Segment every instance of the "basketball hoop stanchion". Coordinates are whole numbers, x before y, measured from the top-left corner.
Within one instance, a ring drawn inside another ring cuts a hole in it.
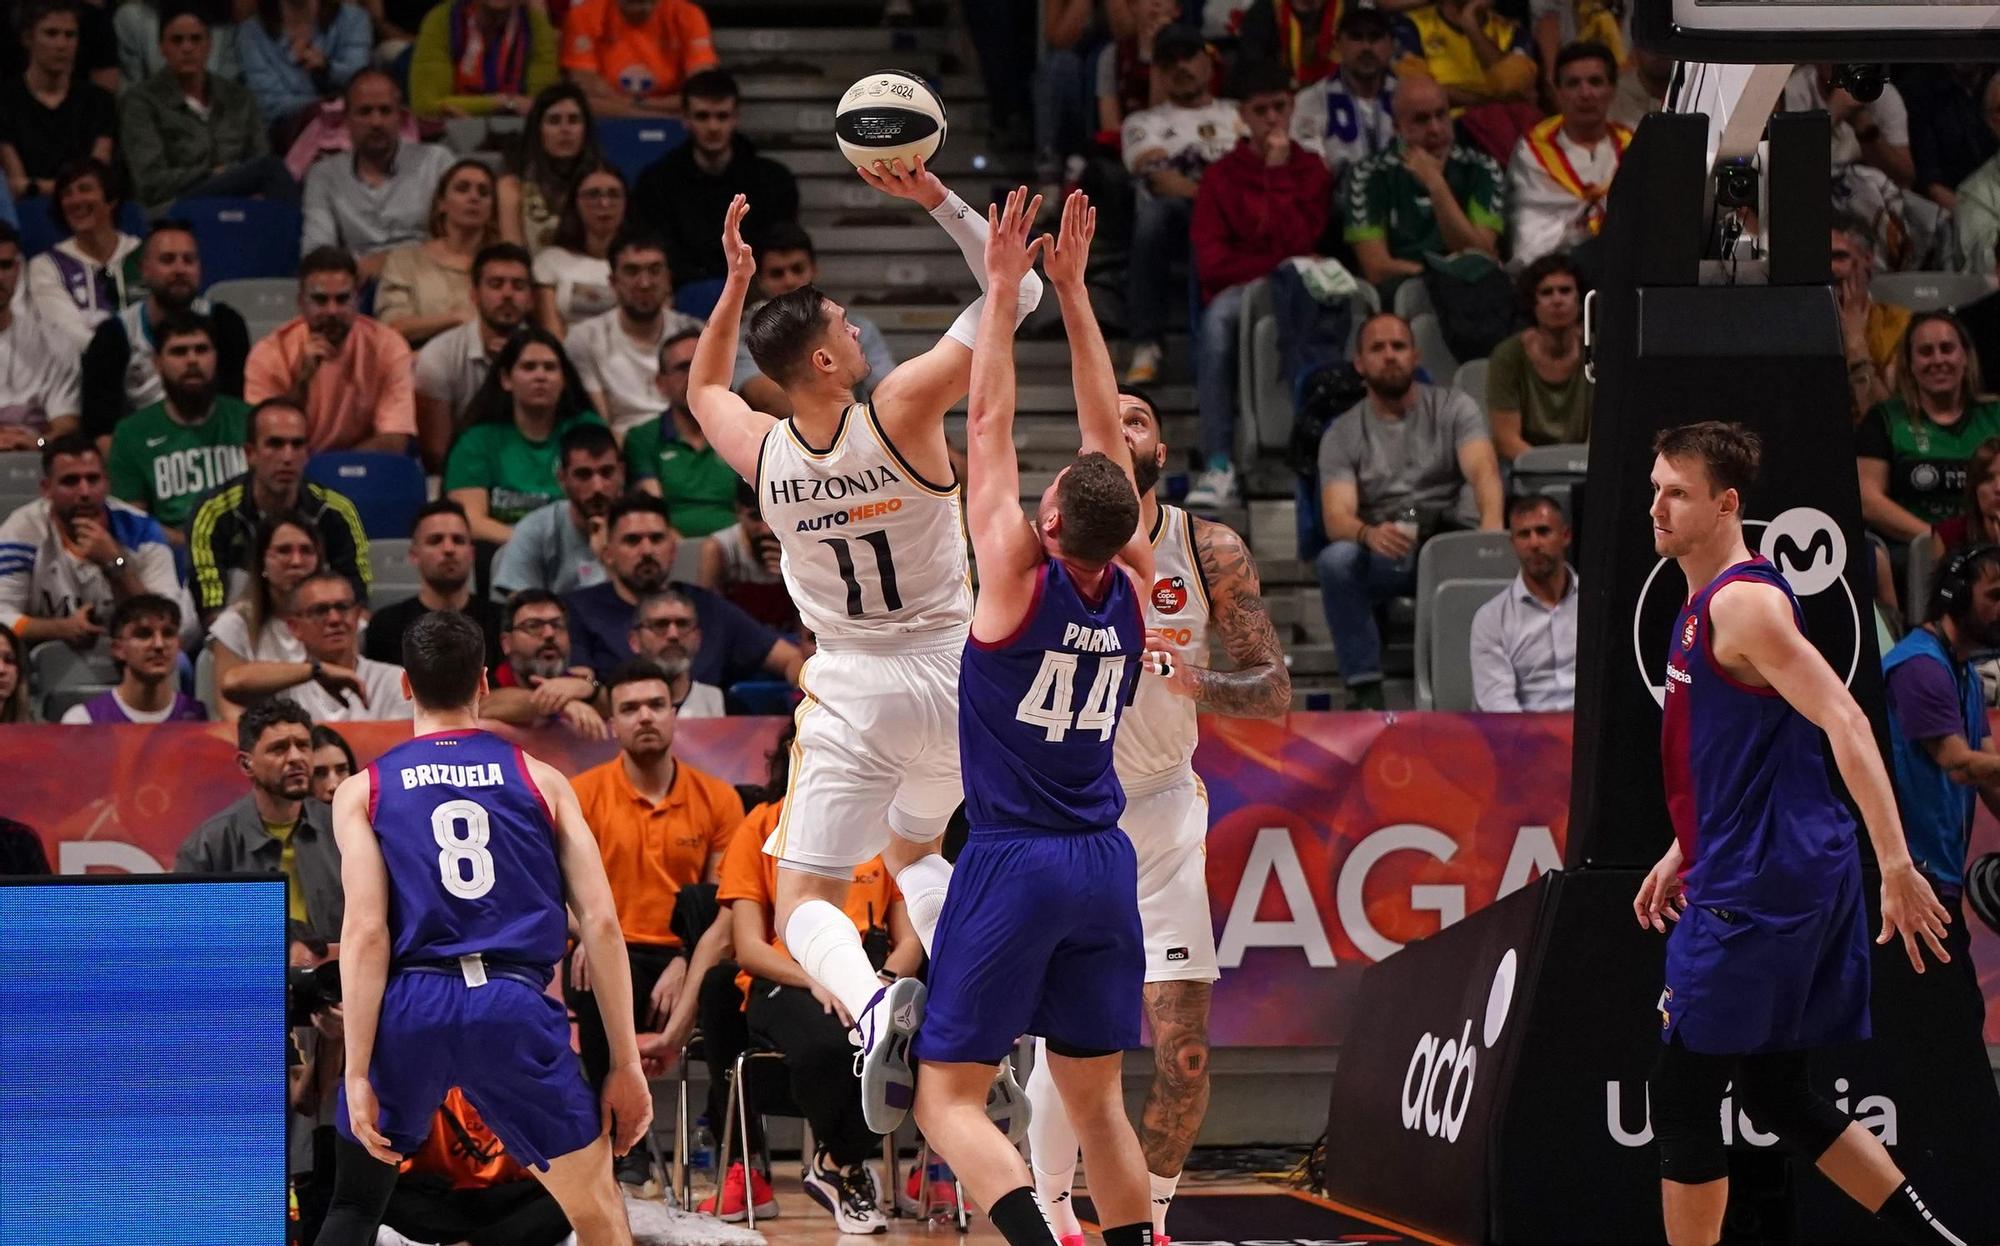
[[[1828,59],[1825,41],[1720,40],[1710,32],[1704,50],[1762,55],[1711,56],[1684,79],[1682,106],[1642,121],[1613,184],[1598,254],[1578,261],[1597,276],[1586,331],[1596,388],[1588,477],[1581,502],[1580,617],[1572,782],[1565,868],[1370,967],[1334,1077],[1322,1184],[1334,1201],[1449,1243],[1655,1245],[1661,1240],[1658,1151],[1653,1145],[1645,1087],[1659,1047],[1663,938],[1637,927],[1631,898],[1671,837],[1660,766],[1661,672],[1685,581],[1654,553],[1647,515],[1653,434],[1662,427],[1713,417],[1746,423],[1768,447],[1761,477],[1746,506],[1746,537],[1794,586],[1812,639],[1880,730],[1884,715],[1870,548],[1860,515],[1845,363],[1830,279],[1831,137],[1827,115],[1772,113],[1791,63]],[[1899,945],[1874,952],[1875,1038],[1815,1058],[1814,1088],[1880,1135],[1912,1180],[1969,1241],[2000,1238],[2000,1186],[1989,1173],[2000,1146],[2000,1104],[1963,978],[1911,974]],[[1790,1160],[1726,1101],[1733,1209],[1754,1205],[1772,1240],[1815,1246],[1896,1241],[1827,1182]],[[1663,10],[1695,0],[1640,1],[1639,36]],[[1718,224],[1726,215],[1755,221],[1738,246]]]

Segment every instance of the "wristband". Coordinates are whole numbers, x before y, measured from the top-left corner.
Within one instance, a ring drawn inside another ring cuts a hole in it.
[[[1357,544],[1365,544],[1366,533],[1372,526],[1364,521],[1357,530],[1354,538]]]

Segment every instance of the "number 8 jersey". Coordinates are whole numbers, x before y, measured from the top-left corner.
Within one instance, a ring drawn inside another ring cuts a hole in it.
[[[555,965],[564,954],[566,937],[564,893],[552,814],[519,748],[485,731],[454,731],[421,736],[392,748],[370,765],[370,821],[381,847],[390,884],[389,913],[392,966],[479,954],[492,961],[544,968]]]
[[[845,411],[831,446],[822,452],[809,446],[791,419],[778,421],[767,433],[760,449],[757,486],[763,517],[780,542],[782,575],[803,620],[823,646],[838,648],[845,639],[891,644],[913,633],[964,631],[971,617],[971,594],[959,489],[937,487],[913,471],[887,439],[870,403],[856,402]]]

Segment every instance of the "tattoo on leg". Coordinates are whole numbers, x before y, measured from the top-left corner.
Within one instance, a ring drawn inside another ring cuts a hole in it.
[[[1212,987],[1208,982],[1176,981],[1146,984],[1144,1002],[1154,1037],[1155,1076],[1143,1109],[1141,1139],[1150,1172],[1167,1177],[1179,1173],[1196,1140],[1207,1109],[1210,1094],[1208,1027]]]

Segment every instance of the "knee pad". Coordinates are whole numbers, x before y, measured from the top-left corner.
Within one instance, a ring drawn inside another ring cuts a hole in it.
[[[1720,1121],[1721,1102],[1729,1071],[1728,1059],[1691,1052],[1677,1042],[1663,1047],[1649,1082],[1650,1118],[1660,1153],[1662,1178],[1684,1184],[1700,1184],[1724,1178],[1729,1172]]]
[[[1777,1135],[1783,1143],[1809,1161],[1817,1161],[1845,1131],[1851,1119],[1810,1087],[1807,1075],[1807,1058],[1801,1051],[1745,1058],[1737,1081],[1736,1102],[1760,1130]]]

